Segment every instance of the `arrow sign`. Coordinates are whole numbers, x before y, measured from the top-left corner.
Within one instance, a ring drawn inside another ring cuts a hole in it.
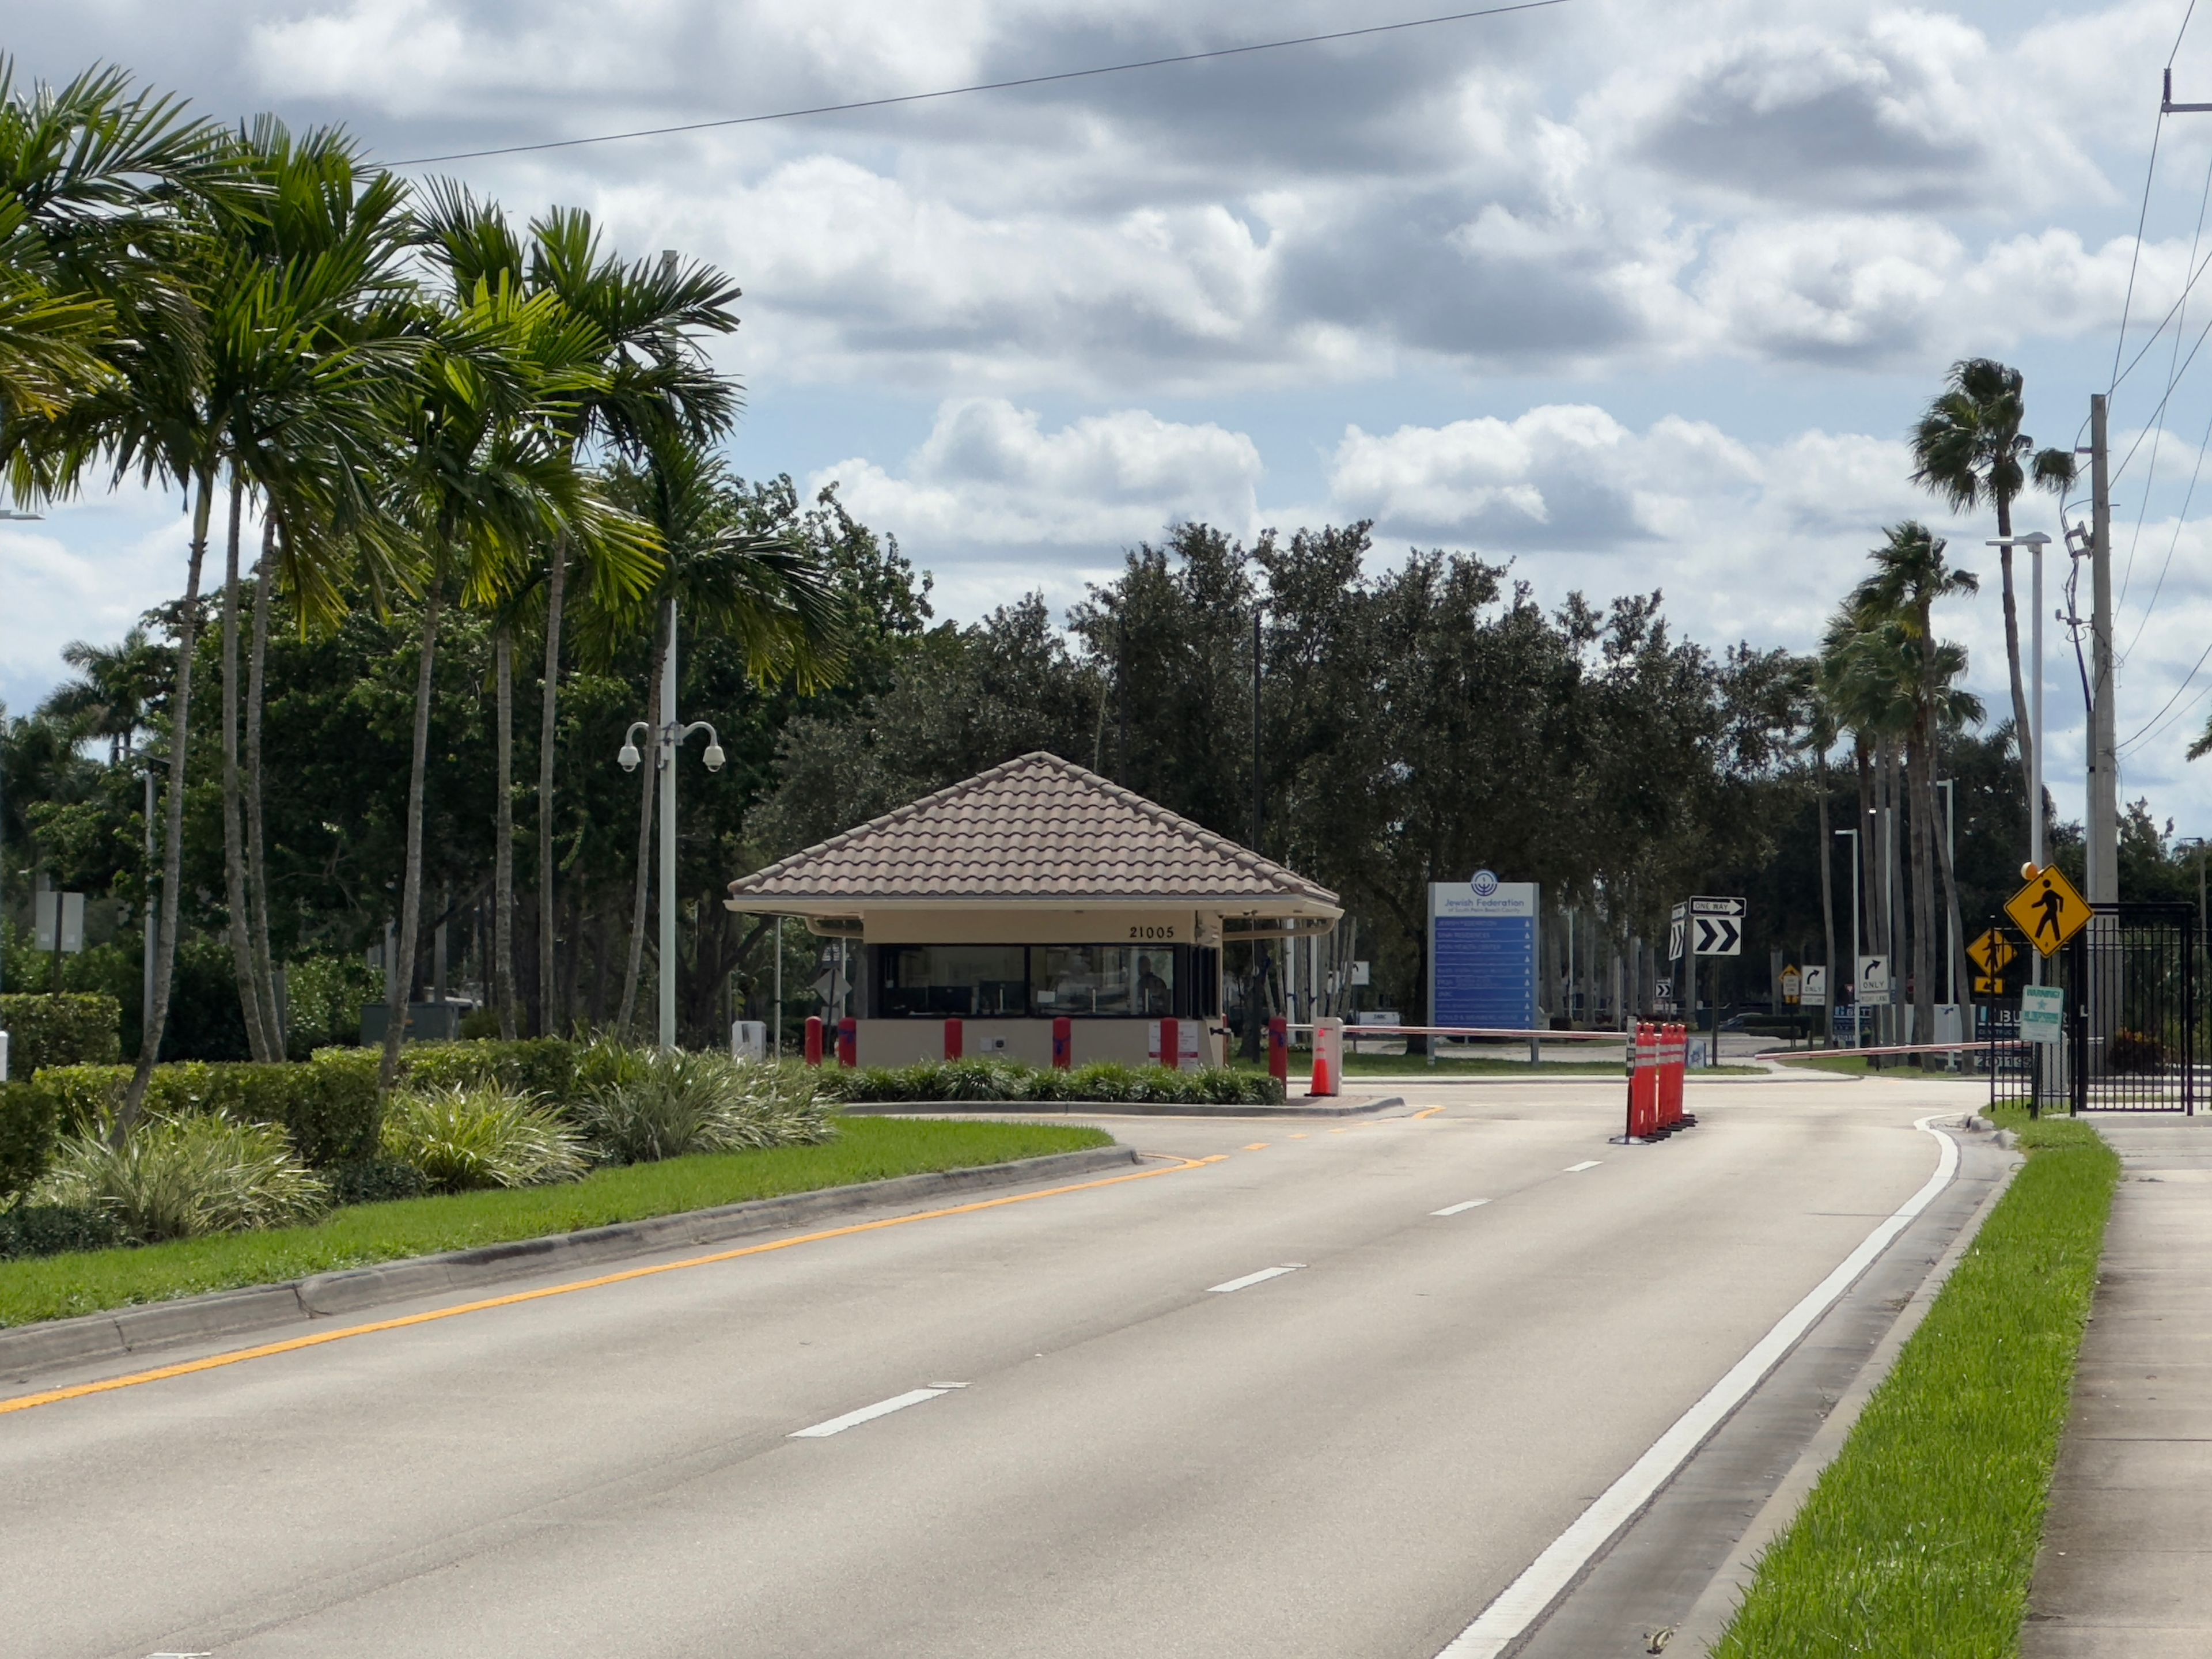
[[[1695,954],[1701,956],[1736,956],[1741,954],[1741,929],[1739,920],[1728,916],[1711,916],[1700,915],[1692,918],[1695,932]]]

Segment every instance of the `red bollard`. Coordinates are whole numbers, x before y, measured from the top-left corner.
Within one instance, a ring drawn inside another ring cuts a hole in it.
[[[1666,1085],[1662,1091],[1662,1127],[1670,1130],[1680,1122],[1686,1064],[1686,1025],[1678,1024],[1669,1028]]]
[[[1638,1027],[1636,1050],[1636,1126],[1632,1133],[1639,1138],[1650,1139],[1658,1129],[1660,1111],[1662,1027],[1646,1022]]]
[[[810,1066],[818,1067],[823,1064],[824,1054],[824,1022],[817,1016],[810,1016],[805,1022],[805,1063]]]
[[[839,1066],[849,1069],[857,1066],[857,1019],[848,1017],[839,1021],[837,1038],[837,1056]]]
[[[1289,1023],[1286,1018],[1278,1017],[1270,1019],[1267,1025],[1268,1068],[1271,1077],[1287,1086],[1290,1048]]]
[[[1179,1022],[1171,1017],[1159,1020],[1161,1052],[1160,1063],[1169,1070],[1180,1070]]]
[[[943,1054],[945,1060],[953,1061],[962,1059],[964,1052],[964,1030],[963,1019],[953,1018],[944,1021]]]
[[[1052,1024],[1053,1066],[1054,1069],[1068,1070],[1073,1068],[1073,1021],[1068,1017],[1054,1018]]]

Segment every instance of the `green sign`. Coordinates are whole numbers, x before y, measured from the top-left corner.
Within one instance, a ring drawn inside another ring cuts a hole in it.
[[[2061,1040],[2063,1018],[2063,992],[2059,987],[2022,987],[2020,1028],[2021,1037],[2033,1042],[2055,1043]]]

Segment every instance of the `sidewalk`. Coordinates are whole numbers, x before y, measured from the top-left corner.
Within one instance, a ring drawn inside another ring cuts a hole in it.
[[[2212,1651],[2212,1118],[2097,1114],[2092,1121],[2123,1158],[2124,1171],[2110,1224],[2092,1322],[2085,1339],[2022,1642],[2022,1659],[2065,1659],[2124,1655],[2132,1659],[2197,1659]]]

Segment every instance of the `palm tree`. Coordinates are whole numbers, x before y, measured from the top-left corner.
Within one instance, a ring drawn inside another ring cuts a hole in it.
[[[51,293],[101,306],[110,325],[98,348],[105,373],[92,381],[64,386],[39,410],[18,396],[0,434],[0,465],[18,501],[66,498],[98,467],[116,483],[131,476],[184,489],[191,514],[185,592],[178,614],[175,678],[168,701],[170,753],[159,951],[145,1037],[115,1128],[125,1134],[140,1113],[167,1016],[181,884],[181,845],[199,592],[218,465],[206,404],[208,347],[195,289],[215,255],[210,227],[252,216],[259,191],[226,134],[210,122],[187,120],[180,101],[133,89],[120,70],[94,70],[58,88],[41,83],[19,92],[9,61],[0,59],[0,209],[16,227],[7,238],[11,266],[38,270]]]
[[[1817,661],[1803,662],[1794,675],[1797,751],[1812,756],[1814,763],[1824,939],[1825,981],[1829,1008],[1833,1006],[1839,982],[1836,972],[1836,933],[1833,904],[1829,757],[1840,738],[1842,727]]]
[[[434,657],[441,610],[449,599],[488,606],[517,586],[531,550],[559,535],[590,550],[617,592],[641,590],[657,569],[651,532],[606,505],[576,465],[563,433],[579,400],[605,391],[604,346],[597,330],[549,295],[525,295],[507,275],[473,281],[449,255],[454,246],[490,232],[498,213],[451,186],[433,186],[422,234],[433,264],[450,286],[437,305],[423,304],[418,317],[425,361],[410,383],[392,506],[419,553],[412,585],[422,601],[398,955],[401,971],[393,976],[380,1085],[387,1091],[394,1079],[419,931],[423,795]]]
[[[101,647],[82,640],[64,646],[61,659],[79,672],[79,677],[56,688],[39,708],[40,716],[58,720],[86,735],[107,740],[110,766],[121,766],[133,758],[137,732],[146,725],[148,710],[170,667],[166,652],[150,643],[143,626],[134,626],[117,647]]]
[[[664,561],[659,579],[649,592],[613,611],[594,605],[584,620],[586,641],[606,657],[623,635],[653,630],[647,721],[655,730],[666,717],[660,705],[662,675],[679,615],[700,635],[731,638],[744,650],[749,674],[757,681],[791,679],[803,690],[820,686],[836,670],[842,655],[838,603],[828,574],[805,544],[787,533],[761,533],[745,527],[738,485],[719,457],[679,435],[669,434],[647,440],[643,465],[617,461],[607,481],[611,498],[659,533]],[[644,945],[656,778],[651,768],[643,770],[630,940],[617,1030],[628,1031],[634,1018]],[[662,963],[658,971],[673,974],[675,963]]]
[[[2021,373],[1988,357],[1955,362],[1947,378],[1945,390],[1931,402],[1912,432],[1913,480],[1959,513],[1969,512],[1985,501],[1994,508],[2000,546],[2002,599],[2011,696],[2025,789],[2033,797],[2033,744],[2042,742],[2043,733],[2032,731],[2023,674],[2014,574],[2011,507],[2031,476],[2035,485],[2063,495],[2076,476],[2071,449],[2034,450],[2033,441],[2020,430],[2025,415]],[[2040,812],[2041,802],[2030,799],[2030,812]]]

